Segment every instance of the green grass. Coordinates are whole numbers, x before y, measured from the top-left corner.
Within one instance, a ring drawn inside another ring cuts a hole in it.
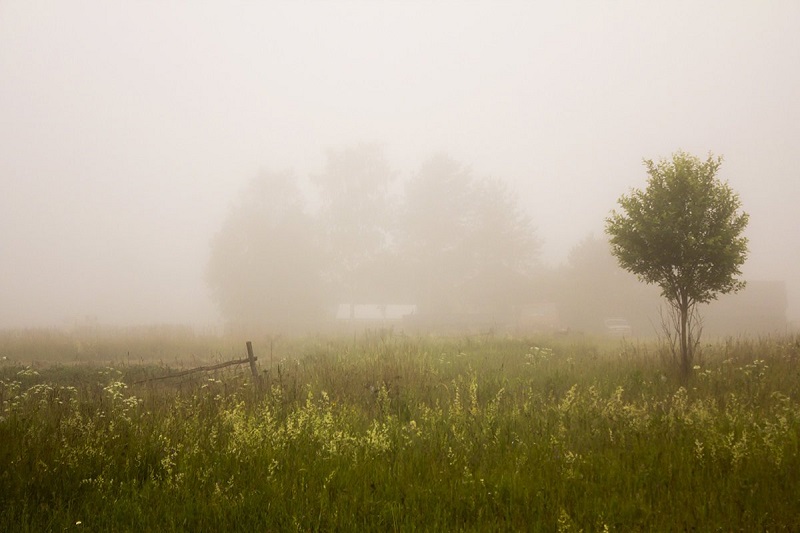
[[[5,359],[0,371],[0,526],[2,531],[210,531],[231,530],[254,531],[430,531],[797,531],[800,522],[800,338],[739,340],[704,346],[698,368],[689,383],[683,386],[652,345],[560,338],[512,339],[484,338],[442,339],[385,338],[280,340],[259,362],[264,386],[256,391],[246,368],[133,385],[142,378],[168,373],[175,364],[152,342],[153,357],[113,360],[94,345],[88,358],[74,351],[59,364],[31,364],[41,359],[34,334],[28,341],[2,345]],[[191,366],[189,352],[202,353],[210,360],[241,358],[230,341],[191,339],[169,345],[178,359]],[[255,340],[256,353],[267,352],[268,339]],[[118,354],[125,340],[104,340]]]

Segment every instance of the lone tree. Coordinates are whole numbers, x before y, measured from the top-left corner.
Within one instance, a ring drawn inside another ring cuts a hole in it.
[[[697,304],[710,302],[720,294],[736,292],[744,287],[744,282],[736,278],[747,256],[747,239],[741,235],[748,222],[748,215],[740,211],[741,203],[737,194],[716,176],[723,159],[710,154],[705,161],[679,150],[670,160],[663,159],[656,163],[651,160],[644,161],[649,176],[646,191],[635,189],[617,200],[622,212],[613,211],[606,221],[606,231],[610,238],[611,248],[621,267],[637,275],[640,280],[658,285],[671,310],[671,324],[664,324],[674,358],[680,357],[681,376],[685,379],[689,376],[700,335]]]

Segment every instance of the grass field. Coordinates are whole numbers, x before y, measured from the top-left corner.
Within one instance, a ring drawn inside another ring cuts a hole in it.
[[[253,340],[262,374],[260,388],[253,383],[247,365],[216,372],[135,384],[181,367],[243,357],[244,340],[153,335],[76,336],[42,332],[0,334],[0,531],[627,531],[799,531],[800,517],[800,337],[729,341],[705,345],[691,381],[682,384],[654,346],[596,339],[543,337],[522,339],[487,337],[452,339],[365,336],[355,339]]]

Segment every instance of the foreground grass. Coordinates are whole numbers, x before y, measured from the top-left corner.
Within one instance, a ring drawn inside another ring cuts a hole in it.
[[[691,382],[682,384],[664,368],[651,347],[553,339],[369,340],[355,342],[308,340],[278,350],[292,355],[266,364],[260,391],[240,372],[205,375],[177,382],[133,383],[157,370],[142,365],[33,367],[8,362],[0,371],[0,531],[92,530],[97,531],[341,530],[544,531],[800,531],[800,338],[709,344]]]

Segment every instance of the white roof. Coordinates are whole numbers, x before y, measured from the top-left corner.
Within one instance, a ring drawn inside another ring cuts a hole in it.
[[[417,310],[417,306],[413,304],[339,304],[336,315],[336,318],[340,320],[399,320],[406,316],[415,314]]]

